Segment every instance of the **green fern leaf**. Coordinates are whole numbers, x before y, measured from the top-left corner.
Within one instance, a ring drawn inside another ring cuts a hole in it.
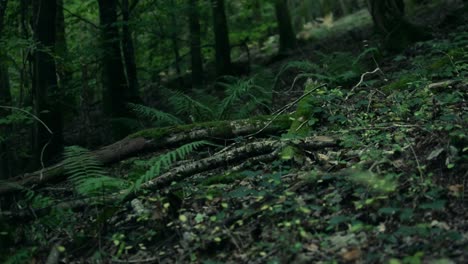
[[[64,163],[65,170],[69,180],[75,188],[75,190],[78,194],[86,196],[94,196],[104,192],[120,190],[129,185],[126,181],[107,176],[107,174],[95,157],[86,149],[76,146],[66,147],[64,154],[65,158]]]

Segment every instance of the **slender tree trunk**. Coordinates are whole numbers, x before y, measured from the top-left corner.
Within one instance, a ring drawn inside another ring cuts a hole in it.
[[[182,71],[180,65],[181,60],[179,43],[178,36],[178,26],[177,19],[175,15],[174,11],[173,9],[170,13],[171,23],[171,30],[170,34],[171,34],[172,47],[175,59],[175,65],[177,76],[178,79],[181,80]],[[176,6],[173,0],[171,2],[172,6]]]
[[[256,22],[261,22],[262,20],[263,15],[262,12],[262,5],[260,0],[252,0],[252,19]]]
[[[280,42],[279,49],[279,54],[283,54],[291,50],[294,50],[297,46],[296,37],[292,25],[291,19],[287,2],[287,0],[275,0],[275,10],[277,19]]]
[[[350,12],[350,7],[348,6],[349,2],[349,0],[339,0],[340,7],[343,15],[344,16],[348,15]]]
[[[37,0],[33,2],[33,15],[34,21],[33,28],[34,32],[33,37],[39,43],[37,48],[34,53],[33,82],[33,93],[35,113],[50,129],[53,135],[41,124],[36,123],[35,128],[34,146],[35,162],[43,161],[47,161],[61,153],[63,146],[63,120],[61,106],[62,94],[58,87],[57,82],[55,61],[53,55],[55,50],[56,30],[56,0]]]
[[[217,76],[227,75],[231,73],[231,58],[230,51],[229,34],[226,16],[224,4],[224,0],[211,0],[213,13],[213,24],[215,36],[215,40],[216,66]]]
[[[31,105],[32,103],[32,96],[30,92],[30,82],[32,79],[32,61],[30,51],[26,47],[21,50],[22,63],[20,73],[19,95],[18,102],[18,106]],[[31,5],[28,1],[30,0],[20,0],[20,26],[19,30],[20,32],[20,36],[24,39],[30,39],[28,26],[27,26],[30,14],[31,14],[30,9]]]
[[[201,39],[200,20],[198,6],[198,0],[189,0],[189,18],[190,40],[191,66],[192,70],[191,77],[192,75],[192,83],[193,87],[200,87],[203,83],[203,60],[201,46]]]
[[[8,178],[12,176],[11,165],[11,154],[8,142],[6,138],[11,131],[11,127],[8,125],[0,125],[0,180]],[[9,106],[11,105],[11,96],[9,79],[8,68],[5,62],[5,58],[6,52],[2,49],[0,52],[0,105]],[[3,36],[4,30],[4,21],[8,0],[0,0],[0,36]],[[4,117],[10,114],[10,111],[4,109],[0,109],[0,116]]]
[[[125,104],[128,97],[130,97],[125,77],[119,42],[120,37],[118,28],[116,24],[117,20],[117,0],[98,0],[99,7],[100,23],[102,28],[101,33],[102,65],[103,96],[104,110],[105,114],[112,118],[119,118],[127,116],[128,112]]]
[[[57,5],[56,16],[56,37],[55,52],[57,56],[56,65],[57,68],[58,84],[60,90],[64,91],[70,87],[71,80],[72,76],[72,72],[69,66],[68,51],[66,39],[65,26],[66,28],[64,14],[63,0],[56,0]],[[64,99],[69,105],[74,99],[69,96],[63,96],[63,101]]]
[[[122,32],[123,40],[122,38],[123,49],[123,53],[125,64],[126,73],[129,92],[131,96],[130,101],[140,101],[139,96],[139,84],[137,74],[137,69],[136,64],[134,44],[130,27],[130,12],[128,0],[122,0],[122,11],[123,23]]]

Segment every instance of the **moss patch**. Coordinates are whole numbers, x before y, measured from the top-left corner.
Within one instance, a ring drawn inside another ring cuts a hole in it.
[[[260,126],[274,118],[271,116],[257,116],[252,118],[238,121],[215,121],[183,125],[159,128],[153,128],[140,131],[129,136],[130,138],[145,137],[143,138],[159,139],[178,133],[183,133],[195,130],[202,129],[210,129],[210,134],[215,135],[222,135],[229,136],[233,135],[233,131],[236,126],[258,125]],[[275,118],[273,122],[269,126],[269,128],[277,129],[286,128],[291,124],[291,121],[287,115],[282,115]]]

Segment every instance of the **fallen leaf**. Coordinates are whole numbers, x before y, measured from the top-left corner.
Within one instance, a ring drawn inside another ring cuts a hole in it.
[[[309,244],[304,245],[304,248],[309,251],[312,252],[317,252],[319,250],[319,246],[313,243],[309,243]]]
[[[444,148],[440,148],[435,150],[434,150],[430,153],[426,159],[429,160],[433,160],[437,158],[444,150]]]
[[[452,185],[448,186],[448,190],[449,190],[451,195],[458,197],[462,196],[461,195],[464,191],[464,186],[460,184],[455,184],[457,185]]]
[[[361,258],[362,253],[360,249],[358,248],[353,248],[351,249],[350,249],[341,254],[342,259],[346,262],[352,262],[357,260]]]

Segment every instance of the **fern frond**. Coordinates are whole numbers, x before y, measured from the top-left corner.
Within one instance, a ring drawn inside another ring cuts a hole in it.
[[[151,121],[158,121],[166,123],[168,125],[180,125],[184,123],[184,122],[175,116],[171,114],[143,105],[128,103],[128,105],[131,111],[132,111],[139,116],[140,116]]]
[[[191,116],[195,121],[214,120],[214,114],[212,109],[201,102],[181,92],[177,91],[173,91],[166,89],[165,90],[170,96],[168,100],[170,105],[174,108],[177,115],[184,116]]]
[[[290,69],[296,69],[302,72],[310,72],[308,73],[314,72],[318,72],[320,68],[318,65],[309,61],[290,61],[282,66],[278,73],[276,74],[274,82],[274,87],[276,87],[277,82],[280,77],[285,72]]]
[[[93,196],[102,192],[113,191],[122,189],[129,184],[126,181],[108,176],[99,161],[92,155],[90,151],[78,146],[66,147],[64,154],[65,158],[64,163],[65,170],[69,180],[74,185],[76,193],[86,196]]]
[[[267,91],[267,89],[261,86],[256,84],[256,80],[257,76],[245,79],[241,79],[234,77],[229,77],[223,82],[218,83],[225,88],[226,97],[222,101],[217,112],[219,113],[217,117],[219,119],[226,119],[230,117],[240,118],[244,118],[260,105],[269,110],[268,104],[271,102],[271,91]]]
[[[296,69],[305,72],[309,72],[317,70],[319,67],[318,65],[309,61],[291,61],[283,65],[277,75],[277,78],[286,71],[290,69]]]
[[[134,184],[132,191],[136,191],[140,189],[141,185],[146,182],[157,177],[164,171],[170,168],[170,166],[178,160],[181,160],[185,158],[194,151],[202,146],[212,145],[213,146],[217,146],[207,141],[196,141],[191,143],[186,144],[176,149],[157,157],[149,162],[152,163],[151,167],[147,170],[145,174],[140,177]]]

